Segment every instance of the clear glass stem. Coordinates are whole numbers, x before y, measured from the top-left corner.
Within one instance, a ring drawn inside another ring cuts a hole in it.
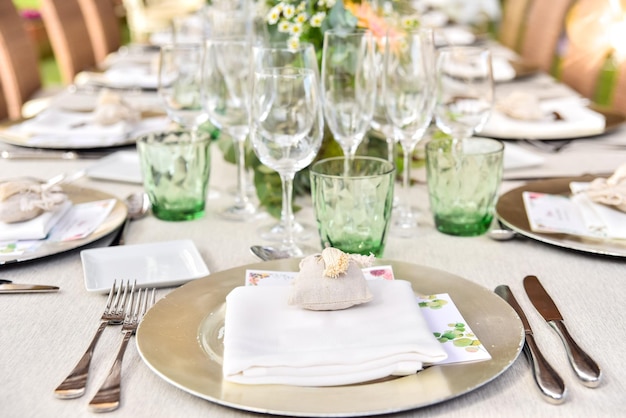
[[[282,189],[282,198],[284,213],[284,222],[285,232],[282,243],[284,249],[293,249],[296,247],[293,233],[293,226],[294,220],[292,202],[294,173],[280,173]]]
[[[393,164],[395,163],[395,141],[393,137],[387,137],[386,140],[388,152],[388,161]]]
[[[242,138],[234,138],[235,144],[234,150],[237,167],[237,195],[235,199],[235,206],[239,208],[244,208],[248,205],[249,201],[247,194],[245,159],[245,145],[246,135]]]
[[[413,214],[411,210],[409,198],[412,155],[415,147],[402,144],[403,152],[403,177],[402,184],[403,196],[400,200],[398,206],[400,217],[398,224],[401,228],[411,228],[416,226]]]

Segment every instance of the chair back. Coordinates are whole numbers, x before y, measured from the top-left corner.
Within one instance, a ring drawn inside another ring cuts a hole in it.
[[[18,119],[22,117],[22,107],[42,86],[42,80],[39,70],[38,53],[35,45],[25,29],[23,21],[12,0],[0,0],[0,86],[3,93],[3,108],[10,119]]]
[[[57,61],[62,79],[65,84],[71,84],[76,74],[82,71],[94,68],[96,63],[93,47],[90,41],[90,37],[86,22],[80,7],[78,0],[40,0],[40,11],[49,37],[53,52]]]
[[[119,49],[122,41],[121,36],[121,28],[119,20],[115,10],[115,6],[112,0],[79,0],[79,4],[84,17],[95,56],[96,63],[100,63],[104,61],[109,54]]]

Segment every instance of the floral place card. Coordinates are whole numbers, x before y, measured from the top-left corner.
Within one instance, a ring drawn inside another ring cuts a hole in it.
[[[30,252],[36,251],[44,242],[66,242],[85,238],[95,231],[98,226],[106,219],[115,205],[116,199],[107,199],[103,200],[83,203],[71,206],[52,228],[46,238],[38,240],[6,240],[0,241],[0,255],[5,256],[15,256]]]
[[[448,294],[437,294],[417,297],[418,304],[424,317],[435,337],[441,343],[448,356],[446,360],[436,363],[438,365],[489,360],[491,356],[474,333]],[[290,272],[263,270],[254,270],[248,269],[246,273],[245,286],[280,286],[289,285],[298,273]],[[391,266],[376,266],[362,269],[367,280],[395,280],[394,274]]]

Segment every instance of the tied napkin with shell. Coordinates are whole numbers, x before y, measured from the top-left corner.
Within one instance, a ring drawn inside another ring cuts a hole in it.
[[[340,310],[371,301],[373,297],[368,287],[367,283],[361,268],[371,266],[373,256],[365,256],[354,254],[347,254],[336,248],[328,247],[323,250],[321,254],[317,254],[306,257],[301,261],[299,266],[300,270],[294,281],[288,301],[289,305],[294,305],[311,310]]]
[[[624,212],[626,212],[626,164],[622,164],[609,178],[597,178],[592,181],[585,192],[588,197],[594,202],[602,204]]]
[[[8,224],[27,221],[35,218],[45,212],[50,212],[57,209],[67,201],[67,196],[60,186],[50,186],[33,180],[25,179],[17,179],[0,183],[0,221]]]

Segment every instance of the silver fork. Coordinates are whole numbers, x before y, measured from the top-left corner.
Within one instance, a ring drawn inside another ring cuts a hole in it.
[[[116,358],[104,382],[89,404],[89,409],[93,412],[109,412],[118,408],[120,403],[121,387],[121,369],[123,357],[129,340],[136,331],[138,326],[146,312],[155,302],[155,289],[153,288],[149,297],[148,293],[148,289],[140,289],[137,293],[137,299],[135,303],[135,293],[131,293],[130,301],[122,327],[123,339],[118,351]]]
[[[118,325],[122,323],[124,319],[124,311],[127,299],[128,287],[128,282],[124,282],[120,283],[119,287],[116,287],[116,281],[114,281],[106,303],[105,309],[101,317],[99,326],[88,347],[83,355],[74,368],[65,379],[54,391],[56,397],[62,399],[71,399],[79,397],[84,394],[88,378],[88,374],[91,361],[95,347],[105,327],[109,325]]]

